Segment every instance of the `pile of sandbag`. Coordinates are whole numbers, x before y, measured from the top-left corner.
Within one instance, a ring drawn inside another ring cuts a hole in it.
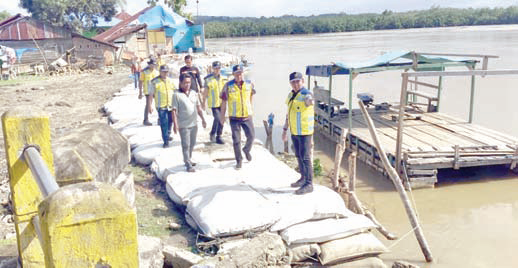
[[[157,178],[165,182],[168,195],[174,203],[184,207],[186,220],[191,227],[208,237],[219,238],[243,234],[249,232],[269,232],[280,236],[285,243],[291,263],[313,260],[327,266],[346,262],[360,267],[384,267],[383,262],[376,256],[387,251],[386,247],[369,231],[377,226],[365,216],[353,213],[347,209],[341,196],[329,188],[319,185],[314,185],[314,192],[303,195],[294,195],[295,189],[289,185],[300,178],[300,174],[272,155],[258,141],[253,145],[251,162],[244,161],[242,169],[236,171],[234,156],[228,126],[224,133],[227,145],[218,145],[209,143],[209,129],[204,130],[200,125],[198,131],[198,143],[194,149],[192,159],[196,164],[196,173],[187,173],[183,161],[179,135],[174,135],[170,148],[162,148],[161,132],[159,125],[147,126],[142,125],[144,102],[136,97],[138,93],[130,86],[124,88],[110,101],[104,105],[103,110],[109,115],[112,126],[120,131],[129,141],[132,151],[132,157],[137,163],[150,166]],[[156,114],[150,122],[156,122]]]

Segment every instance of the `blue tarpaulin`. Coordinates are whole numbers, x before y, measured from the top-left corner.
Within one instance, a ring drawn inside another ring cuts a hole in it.
[[[171,11],[167,11],[161,6],[156,6],[141,14],[138,19],[140,23],[145,23],[148,30],[153,30],[164,29],[166,37],[172,37],[173,41],[173,46],[176,52],[187,52],[191,47],[194,52],[203,52],[205,47],[203,25],[192,25],[192,23],[185,18]],[[199,37],[199,42],[197,47],[195,40]]]

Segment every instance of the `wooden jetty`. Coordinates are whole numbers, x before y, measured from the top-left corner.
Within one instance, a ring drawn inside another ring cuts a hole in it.
[[[457,169],[476,166],[489,166],[506,164],[515,170],[518,157],[518,139],[500,132],[471,123],[473,118],[474,86],[476,76],[518,74],[518,70],[489,71],[485,70],[474,70],[478,61],[464,58],[479,57],[483,59],[483,68],[487,68],[487,59],[496,56],[484,55],[471,55],[441,54],[408,52],[385,54],[379,59],[363,64],[348,65],[336,63],[322,66],[307,66],[306,72],[310,84],[311,76],[330,77],[342,74],[349,75],[349,106],[345,107],[345,103],[331,96],[331,91],[320,87],[315,87],[314,92],[316,103],[315,115],[316,131],[339,143],[342,131],[347,131],[345,147],[358,153],[358,158],[386,175],[386,172],[369,132],[368,127],[359,109],[348,109],[352,104],[352,81],[358,74],[372,72],[390,70],[404,70],[400,102],[393,104],[386,103],[374,104],[368,95],[358,96],[363,102],[369,106],[368,111],[380,135],[379,138],[392,165],[406,178],[411,187],[433,187],[437,180],[438,170],[450,168]],[[442,76],[472,76],[469,120],[465,121],[446,114],[439,111],[442,85]],[[421,82],[417,77],[438,77],[438,85]],[[449,66],[467,66],[469,71],[443,71]],[[430,94],[430,90],[420,91],[415,85],[432,89],[436,93]],[[461,59],[452,60],[450,56],[465,57]],[[418,72],[407,72],[415,69]]]

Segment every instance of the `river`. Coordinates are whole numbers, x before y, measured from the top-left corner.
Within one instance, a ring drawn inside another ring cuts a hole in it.
[[[388,180],[363,164],[358,163],[358,195],[365,204],[388,229],[403,239],[395,241],[382,240],[392,252],[381,256],[389,264],[396,260],[404,260],[426,267],[518,267],[518,257],[515,253],[518,246],[518,176],[504,167],[490,168],[474,168],[457,171],[439,172],[439,182],[434,189],[413,190],[413,195],[421,223],[435,260],[431,265],[426,263],[414,236],[398,194]],[[304,72],[306,65],[368,60],[388,51],[403,50],[422,52],[467,53],[497,55],[501,58],[490,60],[489,69],[518,69],[518,25],[494,26],[461,27],[378,31],[291,36],[212,39],[207,40],[208,47],[215,50],[225,50],[246,55],[248,60],[254,63],[250,76],[255,84],[257,93],[254,99],[256,133],[259,138],[264,139],[261,120],[265,119],[270,112],[276,115],[274,134],[276,152],[281,150],[280,140],[282,120],[286,112],[285,99],[289,91],[288,74],[293,71]],[[478,78],[476,85],[474,123],[488,127],[518,137],[518,112],[516,108],[518,76],[499,76],[495,77]],[[398,101],[402,78],[397,71],[359,76],[355,81],[355,93],[366,92],[373,93],[376,101]],[[441,111],[467,120],[469,108],[469,78],[445,78]],[[318,136],[316,140],[316,157],[321,159],[327,169],[331,169],[335,145]],[[344,98],[346,92],[346,78],[334,78],[333,83],[333,97]],[[319,80],[319,84],[327,86],[326,80]],[[342,169],[348,167],[345,160]]]

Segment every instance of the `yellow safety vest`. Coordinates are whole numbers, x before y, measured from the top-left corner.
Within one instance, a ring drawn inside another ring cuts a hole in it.
[[[227,81],[227,79],[220,76],[219,80],[213,75],[211,74],[205,78],[205,82],[208,88],[208,104],[209,108],[216,108],[220,107],[221,103],[220,95],[222,90],[224,86]]]
[[[164,80],[159,77],[157,77],[152,80],[152,82],[155,88],[154,96],[155,100],[155,103],[157,108],[166,108],[171,109],[172,107],[172,100],[173,94],[176,89],[171,79],[167,78]]]
[[[251,103],[252,85],[249,80],[243,82],[242,87],[240,89],[235,80],[232,80],[227,83],[228,94],[227,99],[229,112],[228,113],[230,117],[246,118],[253,114],[252,109]]]
[[[152,72],[147,66],[143,71],[142,78],[141,80],[143,84],[143,93],[144,95],[148,95],[149,94],[148,90],[148,86],[151,81],[152,80],[158,76],[159,76],[159,73],[155,68]]]
[[[288,117],[291,135],[312,135],[314,131],[314,105],[306,106],[305,102],[306,94],[299,93],[292,99],[294,93],[295,92],[291,91],[287,98],[286,103],[288,106]]]

